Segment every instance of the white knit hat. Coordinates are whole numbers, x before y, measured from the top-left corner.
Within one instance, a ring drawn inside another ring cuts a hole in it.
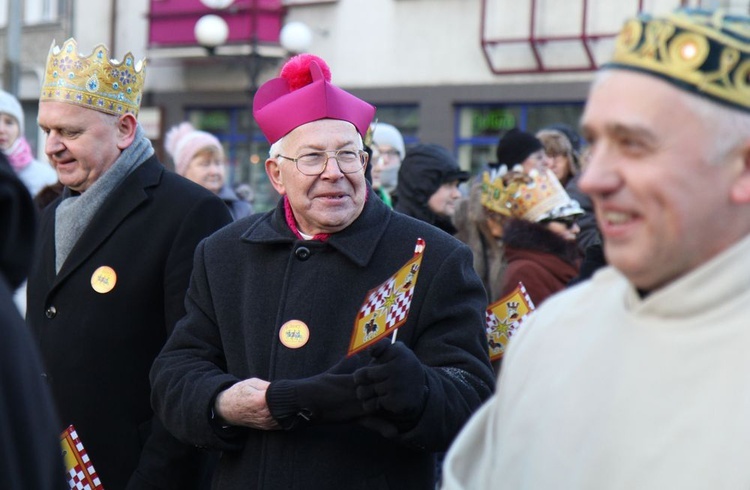
[[[387,145],[392,147],[398,151],[401,159],[405,159],[405,146],[403,137],[399,130],[395,126],[386,123],[378,122],[375,126],[372,135],[372,143],[377,146]]]
[[[24,115],[22,107],[18,99],[6,91],[0,90],[0,113],[5,113],[14,117],[18,123],[20,130],[20,134],[23,135],[24,131]]]

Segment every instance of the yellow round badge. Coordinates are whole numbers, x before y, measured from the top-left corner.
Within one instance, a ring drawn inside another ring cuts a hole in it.
[[[101,294],[107,293],[113,290],[117,281],[117,276],[115,270],[108,266],[101,266],[95,270],[91,278],[91,285],[94,290],[95,291]]]
[[[279,332],[279,339],[283,345],[291,349],[296,349],[304,346],[309,341],[309,330],[306,324],[299,320],[290,320],[283,324]]]

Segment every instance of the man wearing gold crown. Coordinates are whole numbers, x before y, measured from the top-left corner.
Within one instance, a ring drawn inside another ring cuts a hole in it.
[[[435,489],[436,452],[445,450],[468,417],[491,392],[493,383],[484,330],[486,297],[466,246],[436,228],[391,210],[365,182],[363,140],[376,108],[330,83],[330,71],[322,58],[302,54],[286,63],[279,77],[265,83],[255,95],[253,113],[272,147],[264,166],[271,182],[283,197],[275,209],[234,223],[203,242],[196,251],[196,263],[186,301],[188,312],[153,365],[153,404],[172,433],[194,444],[222,450],[214,481],[214,489]],[[350,350],[360,326],[366,338],[377,333],[375,322],[355,323],[364,301],[385,284],[382,302],[376,297],[374,309],[390,316],[395,295],[385,292],[393,274],[403,270],[412,297],[394,344],[390,335],[361,350]],[[417,269],[407,266],[416,249],[421,258]]]
[[[614,58],[594,80],[582,120],[584,135],[591,144],[591,159],[579,184],[592,198],[609,264],[587,281],[548,299],[510,342],[495,395],[471,420],[451,448],[446,463],[444,489],[589,489],[690,490],[750,488],[750,355],[750,98],[750,18],[700,10],[679,10],[665,17],[642,16],[627,22],[616,43]]]
[[[180,443],[164,429],[151,410],[148,373],[152,363],[178,319],[184,314],[184,298],[197,242],[232,220],[224,203],[208,191],[164,169],[136,119],[141,99],[146,67],[129,53],[121,63],[110,59],[107,48],[99,44],[90,56],[80,55],[75,40],[69,39],[60,47],[52,45],[48,58],[39,106],[38,124],[46,135],[45,151],[64,187],[63,196],[44,210],[34,266],[28,282],[28,322],[39,342],[46,370],[43,376],[50,384],[63,427],[73,424],[105,489],[181,489],[194,487],[201,454],[193,447]]]

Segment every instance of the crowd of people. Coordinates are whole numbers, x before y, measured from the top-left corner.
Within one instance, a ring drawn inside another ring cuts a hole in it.
[[[513,128],[498,135],[494,159],[473,175],[461,167],[452,150],[433,143],[407,144],[396,125],[375,121],[376,107],[335,85],[325,60],[310,54],[296,55],[253,95],[252,114],[271,147],[263,168],[280,201],[271,211],[258,212],[227,183],[225,147],[217,137],[185,121],[167,130],[164,141],[171,168],[161,163],[137,118],[147,68],[130,54],[115,62],[102,44],[87,59],[72,38],[50,50],[37,109],[47,163],[36,158],[24,134],[24,109],[14,95],[0,90],[0,316],[4,337],[0,391],[1,471],[11,488],[61,489],[82,477],[60,450],[60,434],[72,424],[106,489],[339,489],[746,488],[749,484],[750,425],[743,416],[750,403],[745,346],[750,288],[745,264],[750,232],[750,111],[744,68],[750,61],[750,18],[680,8],[661,18],[644,14],[628,21],[617,39],[613,59],[595,75],[578,132],[571,124],[555,120],[539,128]],[[517,324],[501,358],[493,357],[488,308],[506,300],[510,312],[519,307],[508,299],[521,286],[532,311]]]

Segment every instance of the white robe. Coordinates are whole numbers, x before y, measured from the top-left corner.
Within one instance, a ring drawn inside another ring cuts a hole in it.
[[[665,490],[750,489],[750,236],[706,264],[642,300],[621,274],[610,267],[601,270],[592,280],[549,298],[529,319],[512,340],[501,371],[497,392],[473,417],[452,445],[443,467],[443,490],[468,489],[592,489]]]

